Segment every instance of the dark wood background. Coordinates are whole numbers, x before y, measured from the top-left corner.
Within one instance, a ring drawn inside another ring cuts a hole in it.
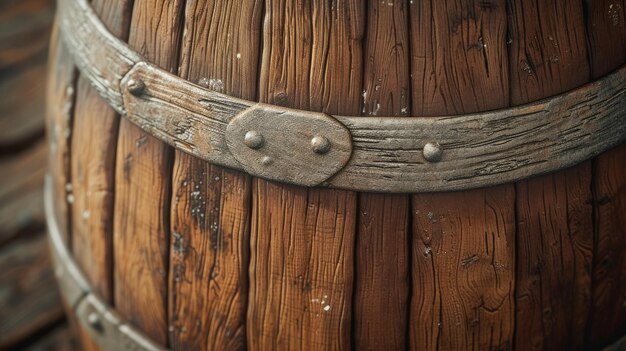
[[[42,198],[43,194],[43,181],[47,157],[47,146],[44,139],[44,101],[47,53],[54,9],[54,0],[1,0],[0,5],[0,350],[45,350],[56,351],[77,349],[73,337],[66,323],[46,240]]]

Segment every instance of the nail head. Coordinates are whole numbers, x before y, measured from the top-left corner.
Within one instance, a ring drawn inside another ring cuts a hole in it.
[[[435,142],[430,142],[426,144],[425,143],[423,150],[423,155],[426,160],[430,162],[438,162],[442,159],[443,150],[439,143]]]
[[[142,80],[130,79],[127,84],[127,87],[130,93],[135,96],[139,96],[140,95],[144,92],[145,88],[145,84]]]
[[[330,141],[325,137],[317,135],[311,139],[311,146],[314,152],[320,154],[324,154],[330,151],[331,145]]]
[[[88,324],[94,329],[101,332],[103,329],[102,324],[99,317],[97,313],[93,312],[88,315],[87,320]]]
[[[244,142],[246,146],[253,149],[257,149],[261,148],[264,144],[264,139],[263,135],[256,131],[247,131],[244,137]]]

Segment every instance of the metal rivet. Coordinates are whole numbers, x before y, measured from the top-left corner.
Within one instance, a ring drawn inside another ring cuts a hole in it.
[[[317,135],[311,139],[311,146],[314,152],[319,154],[323,154],[327,153],[330,149],[331,148],[331,144],[329,140],[325,137]]]
[[[244,137],[244,142],[246,146],[253,149],[257,149],[261,148],[264,144],[264,137],[259,132],[255,131],[247,131]]]
[[[145,88],[145,83],[141,80],[130,79],[127,84],[127,88],[130,93],[135,96],[139,96],[140,95],[144,92]]]
[[[271,157],[267,156],[264,156],[262,160],[262,164],[267,166],[268,165],[272,164],[273,163],[273,159]]]
[[[438,162],[442,159],[443,150],[439,143],[435,142],[430,142],[426,144],[425,143],[423,150],[423,155],[426,160],[430,162]]]
[[[95,330],[101,332],[103,331],[103,327],[98,314],[95,312],[93,312],[88,315],[87,320],[88,324]]]

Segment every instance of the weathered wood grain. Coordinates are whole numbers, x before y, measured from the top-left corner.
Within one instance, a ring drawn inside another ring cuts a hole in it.
[[[593,161],[593,194],[595,241],[592,277],[592,296],[591,311],[587,339],[587,347],[594,348],[605,346],[626,332],[626,310],[615,306],[622,306],[626,301],[626,261],[624,253],[626,246],[626,146],[622,145],[599,156]],[[626,2],[597,0],[585,2],[587,6],[587,29],[590,65],[593,79],[599,79],[626,62]]]
[[[583,348],[585,328],[589,310],[591,261],[593,248],[591,194],[591,171],[589,162],[557,173],[521,180],[516,186],[517,241],[516,332],[515,348],[527,350],[562,349],[576,350]],[[582,2],[573,0],[558,0],[550,2],[525,3],[509,1],[509,19],[511,87],[511,104],[516,105],[555,95],[577,87],[587,82],[589,78]]]
[[[12,156],[0,159],[0,245],[22,234],[28,234],[33,231],[41,231],[44,227],[42,188],[48,153],[46,142],[40,141],[28,149]]]
[[[412,258],[413,262],[413,292],[411,304],[410,336],[411,348],[417,350],[455,350],[482,349],[507,350],[512,348],[514,327],[514,232],[513,188],[507,185],[486,189],[436,194],[420,194],[412,196],[413,228]]]
[[[109,302],[113,301],[112,273],[112,252],[113,232],[114,180],[116,148],[119,124],[119,116],[100,96],[83,75],[78,78],[72,142],[72,186],[74,197],[72,208],[72,227],[73,231],[72,252],[95,292]],[[123,39],[127,37],[129,28],[131,0],[108,1],[94,0],[91,4],[111,33]]]
[[[590,301],[591,268],[593,245],[591,200],[590,195],[591,171],[589,163],[551,175],[535,178],[517,183],[517,283],[516,302],[517,306],[516,319],[517,331],[515,344],[518,349],[540,350],[557,349],[580,350],[584,345],[584,332],[587,325]]]
[[[114,253],[114,302],[118,311],[134,325],[160,344],[167,345],[167,287],[169,264],[169,231],[171,164],[171,148],[142,131],[124,118],[120,123],[116,159],[114,212],[118,214],[114,219],[113,249]],[[176,70],[182,26],[183,1],[164,2],[153,0],[134,0],[128,44],[139,51],[141,55],[167,70]]]
[[[2,289],[0,296],[0,339],[0,349],[11,349],[11,345],[26,338],[40,329],[59,321],[63,318],[63,312],[52,268],[45,236],[41,233],[33,233],[33,235],[24,236],[8,245],[3,246],[0,250],[0,285]]]
[[[251,181],[249,176],[215,166],[177,150],[174,164],[171,218],[169,293],[169,319],[171,348],[175,350],[244,350],[246,342],[246,315],[248,280]],[[187,0],[179,72],[181,77],[226,94],[250,100],[256,99],[257,68],[259,53],[262,1],[232,2]]]
[[[408,236],[410,232],[409,221],[409,196],[402,194],[383,194],[361,193],[358,198],[355,273],[353,304],[353,347],[358,350],[400,350],[406,348],[408,311],[409,275]],[[410,48],[408,28],[408,3],[404,1],[385,1],[371,0],[367,4],[363,81],[363,115],[370,116],[382,115],[405,116],[410,114],[409,52]]]
[[[515,259],[514,242],[514,189],[510,184],[498,187],[453,193],[419,194],[412,196],[412,292],[409,331],[410,345],[412,349],[429,350],[508,349],[512,346],[515,327],[513,315],[514,311]],[[505,45],[506,25],[506,5],[504,1],[473,2],[451,1],[420,1],[410,5],[413,110],[425,115],[443,115],[449,113],[467,113],[508,106],[508,59]],[[509,165],[484,162],[480,167],[494,167],[503,170],[517,162],[514,158],[506,158]],[[451,122],[444,129],[465,134],[462,124]],[[468,151],[475,139],[458,145],[460,152]],[[508,130],[521,120],[509,119],[501,128]],[[449,148],[444,146],[444,160]],[[524,126],[522,134],[529,133]]]
[[[586,37],[583,15],[582,2],[571,0],[556,0],[548,2],[528,3],[508,0],[510,14],[509,33],[511,85],[511,105],[518,105],[524,104],[555,95],[583,85],[589,80],[589,63],[587,58]]]
[[[46,92],[46,125],[49,153],[49,170],[54,183],[53,197],[55,202],[54,211],[66,243],[70,244],[69,231],[70,220],[67,203],[73,201],[73,195],[71,191],[71,186],[67,186],[70,180],[70,140],[75,88],[75,81],[77,73],[74,67],[73,61],[64,43],[60,38],[58,26],[54,24],[52,33],[49,57],[48,76]]]
[[[247,321],[247,340],[249,349],[268,350],[350,349],[350,341],[355,229],[356,194],[351,192],[302,188],[255,179],[253,183],[251,238],[250,287]],[[330,113],[358,114],[360,107],[362,53],[360,41],[363,27],[362,5],[359,1],[329,2],[304,1],[300,2],[266,1],[265,10],[263,50],[260,77],[260,101],[268,103]]]
[[[480,187],[510,182],[574,165],[588,159],[626,139],[626,126],[621,120],[626,110],[625,83],[626,67],[606,79],[549,100],[517,108],[467,115],[431,118],[367,118],[333,116],[350,130],[354,143],[352,160],[326,186],[356,190],[390,192],[422,192],[455,190]],[[103,30],[91,13],[82,9],[84,0],[78,0],[69,4],[61,0],[61,6],[72,6],[64,32],[73,44],[74,52],[81,68],[97,88],[107,86],[101,93],[120,113],[129,108],[128,118],[158,138],[183,151],[222,166],[244,169],[226,150],[222,140],[227,121],[253,102],[225,96],[197,86],[143,63],[131,70],[122,86],[125,90],[130,77],[136,74],[145,81],[147,95],[142,99],[125,98],[125,105],[106,94],[120,94],[115,85],[109,87],[112,80],[118,82],[138,55]],[[503,105],[476,101],[487,96],[497,99],[502,97],[501,81],[493,71],[503,71],[500,59],[491,57],[494,50],[500,54],[505,51],[500,39],[505,40],[503,26],[476,19],[477,25],[465,29],[476,42],[465,42],[456,58],[472,63],[452,72],[458,76],[458,89],[448,87],[454,81],[446,76],[444,68],[450,63],[450,55],[438,54],[442,64],[419,65],[423,58],[433,53],[412,55],[417,71],[430,70],[427,78],[418,78],[427,73],[413,74],[413,83],[419,85],[438,76],[442,83],[431,98],[437,100],[441,94],[451,94],[453,101],[462,92],[466,102],[442,108],[440,115],[454,113],[465,103],[468,112],[480,108],[490,109]],[[422,155],[425,143],[436,142],[443,147],[441,162],[428,163]],[[486,13],[502,11],[503,4],[490,2],[449,10],[474,13],[473,6]],[[454,41],[467,40],[458,35],[449,36],[450,30],[459,31],[459,17],[450,19],[445,15],[439,20],[451,22],[449,30],[438,28]],[[105,60],[93,60],[92,56],[117,57],[117,61],[127,63],[109,72],[115,65],[107,65]],[[432,10],[427,2],[415,15],[430,19]],[[89,36],[73,35],[72,21],[79,23]],[[413,36],[418,43],[415,50],[423,50],[435,44],[423,44],[419,33]],[[488,30],[499,33],[489,46],[483,34]],[[486,88],[473,91],[471,85],[498,86],[484,96]],[[442,12],[447,4],[439,1],[434,9]],[[289,120],[290,109],[285,111],[280,120]],[[93,49],[92,41],[108,48]],[[309,108],[311,101],[303,101],[303,109]],[[429,21],[419,20],[420,25],[430,26]],[[310,91],[297,85],[306,93],[326,94]],[[353,94],[356,87],[348,87],[348,93]],[[429,90],[420,86],[418,90],[424,92]],[[436,102],[432,106],[445,106]]]

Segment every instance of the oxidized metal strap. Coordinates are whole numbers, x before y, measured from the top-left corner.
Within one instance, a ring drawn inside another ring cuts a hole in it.
[[[52,254],[55,265],[55,274],[59,283],[61,294],[68,307],[74,311],[77,319],[88,332],[92,338],[103,351],[139,350],[152,351],[166,350],[126,322],[105,302],[91,292],[91,288],[69,253],[62,240],[59,228],[53,210],[52,188],[51,179],[49,174],[46,178],[45,193],[45,209]]]
[[[387,192],[428,192],[475,188],[509,182],[575,165],[626,140],[626,124],[622,120],[626,114],[626,66],[598,81],[548,100],[510,109],[468,115],[426,118],[412,117],[345,117],[285,108],[238,99],[203,88],[152,65],[107,30],[85,0],[59,0],[60,27],[63,37],[80,71],[114,109],[149,133],[178,149],[215,164],[243,171],[258,177],[305,186],[322,186],[362,191]]]

